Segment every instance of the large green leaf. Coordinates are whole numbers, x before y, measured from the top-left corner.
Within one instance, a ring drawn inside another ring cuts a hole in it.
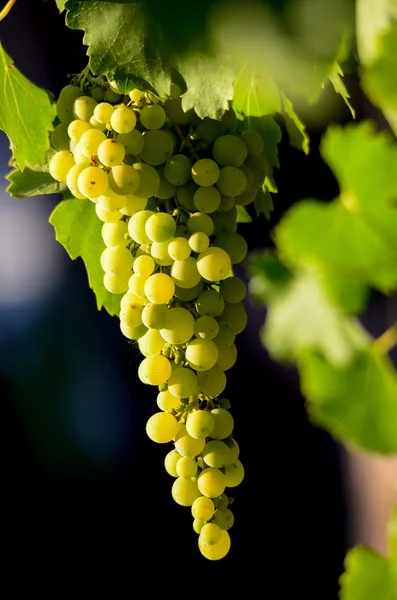
[[[369,548],[363,547],[357,547],[349,552],[345,560],[345,566],[346,570],[340,579],[341,587],[340,600],[395,600],[397,590],[393,588],[390,572],[390,564],[388,560]]]
[[[18,71],[12,60],[6,53],[0,43],[0,127],[10,139],[11,150],[19,167],[22,171],[27,164],[34,165],[41,165],[45,163],[49,144],[48,132],[52,129],[52,123],[55,116],[55,107],[51,102],[49,94],[32,83]]]
[[[65,248],[72,259],[82,258],[87,269],[89,284],[95,293],[98,309],[105,308],[111,316],[119,313],[121,295],[112,294],[106,290],[103,284],[103,272],[100,262],[100,258],[105,246],[101,233],[102,223],[96,215],[94,203],[89,200],[81,200],[72,198],[63,201],[56,207],[50,218],[50,223],[54,226],[56,233],[56,238]]]
[[[6,179],[10,180],[10,184],[6,190],[10,195],[19,198],[30,197],[45,194],[53,194],[63,192],[66,188],[66,184],[55,181],[49,172],[47,165],[33,167],[27,166],[23,171],[15,169],[7,175]]]
[[[345,368],[337,368],[317,354],[308,354],[301,357],[299,365],[302,390],[308,401],[309,412],[316,422],[327,429],[337,438],[368,450],[381,453],[397,453],[397,374],[390,360],[374,350],[362,351],[353,364]]]
[[[357,46],[361,64],[367,66],[377,59],[379,52],[379,37],[385,33],[393,21],[397,20],[397,4],[396,0],[356,0],[356,32]]]

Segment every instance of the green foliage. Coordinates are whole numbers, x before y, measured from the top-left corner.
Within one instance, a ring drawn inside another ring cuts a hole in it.
[[[270,219],[270,214],[274,209],[273,200],[270,193],[266,188],[265,190],[261,189],[258,193],[254,201],[254,206],[256,214],[259,217],[262,213],[266,219]]]
[[[283,95],[282,102],[282,113],[285,119],[286,128],[291,146],[303,151],[305,154],[309,154],[309,148],[310,140],[303,122],[294,111],[291,101]]]
[[[340,600],[395,600],[397,594],[393,590],[390,574],[390,566],[389,561],[371,549],[363,547],[358,547],[349,552],[346,558],[345,563],[346,571],[341,578],[341,584],[342,586]]]
[[[36,166],[34,169],[28,166],[22,171],[17,168],[6,176],[10,183],[6,190],[10,195],[19,198],[23,198],[35,196],[43,194],[50,194],[61,193],[66,189],[66,185],[55,181],[50,174],[47,165],[42,166]]]

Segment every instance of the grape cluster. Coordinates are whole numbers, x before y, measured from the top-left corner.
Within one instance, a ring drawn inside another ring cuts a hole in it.
[[[58,181],[65,182],[75,197],[94,201],[97,217],[103,222],[102,235],[106,247],[101,256],[105,287],[110,293],[121,294],[120,325],[122,333],[131,340],[136,340],[143,357],[138,372],[141,381],[158,387],[157,405],[160,410],[147,421],[146,432],[157,443],[174,442],[174,448],[165,457],[165,469],[173,477],[172,496],[179,505],[191,507],[194,529],[199,535],[200,552],[211,561],[223,558],[230,549],[229,530],[235,520],[229,507],[233,500],[224,491],[240,484],[244,476],[243,466],[239,459],[239,446],[232,436],[234,424],[229,401],[221,397],[226,387],[226,372],[234,365],[237,357],[235,338],[246,326],[247,316],[242,302],[246,294],[245,283],[233,274],[233,266],[243,261],[247,253],[247,243],[237,232],[237,205],[245,206],[252,202],[263,183],[266,172],[262,138],[254,130],[236,133],[237,119],[232,109],[219,121],[198,118],[194,111],[184,112],[181,107],[180,89],[174,85],[170,98],[162,105],[154,95],[134,89],[127,95],[120,95],[116,87],[103,84],[88,90],[72,84],[63,89],[56,105],[60,122],[51,136],[55,151],[49,163],[50,174]]]

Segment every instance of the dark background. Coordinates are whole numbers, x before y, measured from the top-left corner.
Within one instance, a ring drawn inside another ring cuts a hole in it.
[[[249,325],[238,341],[239,361],[229,374],[227,390],[236,424],[235,430],[247,476],[236,492],[231,552],[222,562],[210,563],[199,554],[190,511],[175,504],[170,493],[173,479],[164,471],[163,458],[170,448],[154,444],[145,435],[145,420],[157,410],[155,390],[137,381],[138,349],[120,334],[117,320],[97,310],[82,261],[72,262],[56,241],[48,218],[59,197],[45,197],[23,200],[8,198],[2,183],[0,199],[0,382],[2,437],[3,541],[11,564],[17,565],[22,575],[32,567],[45,579],[54,567],[75,583],[82,569],[95,592],[98,580],[108,574],[129,595],[142,588],[153,596],[160,585],[164,593],[214,594],[219,590],[233,598],[245,594],[277,598],[336,599],[343,558],[352,537],[348,527],[343,465],[344,451],[325,433],[308,423],[295,371],[273,364],[261,346],[257,333],[264,319],[264,309],[248,300]],[[79,72],[86,63],[81,33],[67,30],[53,3],[20,0],[0,27],[1,41],[19,69],[36,83],[57,94],[66,83],[66,74]],[[290,148],[284,139],[279,150],[283,176],[276,175],[280,188],[270,226],[274,225],[290,204],[307,195],[331,200],[337,193],[337,184],[317,153],[322,127],[313,130],[310,157]],[[365,323],[377,335],[391,322],[392,303],[374,296]],[[252,250],[270,244],[267,222],[262,218],[256,224],[240,226]],[[349,82],[359,116],[371,113],[352,76]],[[4,134],[0,140],[1,175],[7,173],[8,147]],[[351,117],[340,103],[333,118],[342,123]]]

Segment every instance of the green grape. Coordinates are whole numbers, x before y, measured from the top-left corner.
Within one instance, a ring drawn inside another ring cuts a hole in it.
[[[161,353],[164,347],[164,341],[161,336],[158,330],[152,329],[148,329],[144,335],[138,340],[138,346],[141,353],[146,357],[157,355]],[[145,310],[146,306],[142,308]]]
[[[231,510],[227,508],[223,509],[219,509],[215,511],[214,516],[213,523],[217,525],[219,529],[224,531],[228,530],[233,526],[234,522],[234,516]]]
[[[240,449],[238,444],[234,438],[230,441],[233,445],[229,448],[230,452],[230,459],[227,463],[226,466],[236,462],[238,458],[240,453]]]
[[[196,304],[196,309],[200,316],[208,316],[217,317],[221,315],[224,309],[225,305],[224,301],[221,295],[217,291],[213,290],[206,290],[201,292],[197,299]]]
[[[215,468],[221,468],[228,464],[230,460],[230,450],[224,442],[216,440],[212,440],[207,442],[202,453],[202,456],[205,463],[207,466]],[[212,430],[214,427],[214,420],[213,425]]]
[[[95,210],[98,217],[101,221],[109,223],[114,223],[118,221],[122,218],[122,215],[120,211],[109,211],[105,209],[98,203],[95,206]]]
[[[113,211],[120,210],[127,205],[127,198],[125,195],[121,195],[117,194],[110,189],[112,188],[108,188],[105,195],[98,196],[98,202],[101,207],[106,210]]]
[[[59,95],[56,106],[56,110],[58,118],[64,123],[68,123],[73,120],[73,106],[75,101],[80,95],[81,91],[79,87],[68,85],[62,89]]]
[[[256,190],[253,190],[246,192],[237,196],[236,195],[235,202],[236,206],[246,206],[253,202],[255,199],[257,195],[258,191]]]
[[[134,163],[134,168],[139,175],[139,184],[134,194],[139,197],[150,198],[156,194],[160,186],[160,177],[156,170],[151,166],[147,164],[143,163]]]
[[[217,210],[220,204],[221,200],[221,195],[218,189],[212,186],[206,187],[199,187],[196,191],[194,195],[194,203],[197,210],[204,213],[211,213]]]
[[[212,246],[204,252],[200,254],[197,260],[197,269],[201,276],[208,281],[215,282],[224,279],[230,273],[231,267],[231,262],[229,256],[226,251],[221,248],[214,246]]]
[[[198,371],[206,371],[214,366],[218,359],[218,349],[216,345],[213,341],[199,338],[196,338],[187,345],[186,352],[186,359],[190,367]]]
[[[234,343],[226,347],[218,348],[218,358],[216,364],[222,371],[226,371],[233,367],[236,362],[237,358],[237,349]]]
[[[120,304],[121,308],[123,308],[129,305],[137,305],[135,304],[142,305],[142,306],[146,304],[146,301],[136,296],[130,291],[126,292],[128,293],[125,293],[121,300]]]
[[[106,248],[102,253],[100,261],[104,271],[110,273],[117,275],[123,275],[127,273],[132,269],[133,263],[133,258],[131,252],[126,247],[116,246],[117,247]]]
[[[199,542],[198,540],[199,549],[202,555],[209,560],[219,560],[225,557],[228,553],[230,549],[231,544],[229,535],[227,531],[221,531],[221,537],[217,544],[210,545],[205,543],[199,535]]]
[[[171,268],[170,274],[175,284],[176,285],[181,288],[192,288],[197,285],[201,281],[201,276],[197,268],[197,263],[196,259],[192,257],[188,257],[188,258],[182,261],[174,261],[174,262]]]
[[[219,330],[217,336],[213,340],[219,348],[225,348],[230,346],[234,342],[235,338],[235,334],[234,329],[230,323],[221,320],[218,324]]]
[[[75,163],[74,158],[72,153],[67,151],[60,151],[55,154],[51,157],[49,164],[49,171],[51,176],[56,180],[60,182],[66,182],[67,177],[69,170],[73,167]]]
[[[178,428],[178,422],[174,416],[169,413],[163,412],[156,413],[150,417],[146,425],[146,433],[151,440],[158,443],[166,443],[172,441]],[[153,358],[165,358],[163,357],[157,356]]]
[[[145,231],[149,239],[153,242],[168,242],[173,236],[176,229],[176,223],[173,217],[167,213],[163,212],[158,212],[150,216],[145,225]]]
[[[218,208],[218,212],[226,212],[233,208],[233,207],[235,203],[235,198],[233,197],[221,195],[221,202]]]
[[[206,117],[196,125],[193,135],[194,139],[203,140],[209,144],[213,142],[221,135],[222,127],[220,122]]]
[[[247,148],[248,156],[256,156],[262,154],[264,149],[264,145],[262,137],[255,131],[251,130],[246,131],[242,132],[241,136]]]
[[[194,334],[199,338],[210,340],[214,339],[217,335],[219,331],[219,326],[217,321],[213,317],[209,316],[202,316],[195,321],[195,325]]]
[[[193,519],[193,528],[196,533],[200,533],[205,524],[205,521],[200,521],[200,519]],[[195,502],[193,502],[192,507],[194,503]],[[199,497],[202,498],[202,496]]]
[[[189,302],[197,298],[197,297],[201,292],[203,288],[203,282],[202,280],[195,286],[191,288],[181,288],[176,285],[174,293],[175,297],[184,302]]]
[[[153,260],[150,256],[146,255],[142,255],[137,257],[134,262],[133,268],[135,273],[145,278],[145,279],[149,277],[153,272],[155,268],[155,264]]]
[[[69,144],[68,125],[65,123],[61,123],[55,127],[51,134],[51,144],[54,149],[58,151],[62,150],[67,151],[69,150]]]
[[[209,436],[210,436],[214,426],[214,421],[212,416],[210,412],[203,410],[197,410],[190,413],[187,419],[186,424],[186,430],[188,434],[192,437],[196,439],[204,439]]]
[[[104,223],[102,227],[102,237],[107,247],[120,246],[127,246],[130,241],[128,234],[127,222],[119,221],[114,223]]]
[[[193,457],[187,456],[182,456],[179,460],[176,466],[176,470],[179,477],[187,478],[191,478],[195,476],[197,472],[197,464]]]
[[[212,235],[214,228],[214,224],[210,216],[202,212],[196,212],[190,216],[187,222],[187,227],[190,233],[203,232],[208,236]]]
[[[165,111],[168,117],[171,121],[176,123],[182,125],[189,123],[194,113],[193,109],[185,112],[182,107],[182,101],[180,97],[173,99],[167,100],[165,104]]]
[[[149,304],[145,306],[142,315],[142,320],[145,325],[150,328],[156,329],[156,330],[164,328],[166,322],[167,312],[168,310],[166,304]]]
[[[223,126],[227,129],[233,130],[236,127],[237,123],[237,117],[235,112],[232,108],[228,108],[225,112],[222,117],[221,121]]]
[[[242,170],[232,166],[226,166],[221,169],[219,178],[217,182],[217,186],[220,191],[223,195],[235,197],[243,193],[246,187],[247,182],[246,177]]]
[[[180,400],[172,395],[168,390],[163,392],[159,392],[157,399],[157,404],[161,410],[168,412],[177,409],[180,404]]]
[[[110,88],[106,89],[104,95],[104,100],[108,102],[112,102],[114,103],[118,102],[120,98],[120,94],[118,94]]]
[[[204,187],[212,186],[218,181],[220,174],[220,170],[216,162],[210,159],[199,159],[192,167],[191,172],[192,178],[197,185]]]
[[[196,209],[194,202],[194,194],[197,188],[196,184],[192,181],[182,186],[178,187],[177,192],[177,200],[180,205],[187,210],[193,213]]]
[[[159,354],[146,357],[141,363],[138,369],[138,378],[144,383],[151,385],[161,385],[167,381],[171,375],[172,369],[170,361],[165,357]],[[175,430],[169,440],[170,442],[176,432],[176,427]]]
[[[215,498],[219,496],[224,492],[226,484],[224,475],[219,469],[208,467],[201,472],[197,480],[197,484],[198,488],[202,495],[211,498]]]
[[[207,523],[202,527],[200,534],[200,538],[204,544],[213,545],[219,542],[221,538],[221,529],[214,523]]]
[[[140,90],[135,88],[133,90],[128,93],[130,94],[128,94],[131,100],[135,103],[137,103],[143,98],[144,94],[145,93]]]
[[[143,245],[150,244],[151,242],[150,238],[146,234],[145,226],[147,221],[154,213],[149,210],[144,210],[136,213],[132,215],[128,223],[128,231],[131,238],[138,244]]]
[[[230,257],[231,262],[233,265],[242,262],[245,258],[249,249],[245,240],[240,234],[231,232],[224,232],[216,237],[215,242],[214,242],[216,246],[223,249]]]
[[[164,463],[165,467],[166,470],[168,474],[174,477],[178,477],[176,470],[176,465],[181,456],[176,450],[172,450],[166,455]]]
[[[153,242],[150,248],[151,254],[156,263],[162,266],[168,266],[172,265],[173,261],[171,257],[169,256],[168,251],[168,242],[164,242],[156,243],[158,242]]]
[[[138,156],[142,152],[144,145],[144,138],[139,130],[134,129],[130,132],[125,134],[117,134],[117,141],[123,145],[125,149],[127,155]]]
[[[130,327],[125,323],[122,321],[120,321],[120,328],[124,336],[131,340],[138,340],[146,333],[147,329],[143,324],[142,324],[135,328],[134,327]]]
[[[247,314],[243,305],[240,301],[237,303],[225,303],[225,307],[221,316],[221,320],[228,322],[232,327],[234,331],[235,335],[243,332],[247,324]]]
[[[207,250],[209,246],[210,241],[208,235],[203,232],[196,232],[189,237],[188,244],[191,249],[192,250],[197,253],[201,253]]]
[[[198,388],[197,375],[191,370],[184,367],[179,367],[173,371],[168,381],[168,389],[172,395],[178,398],[186,398],[197,394]]]
[[[123,145],[117,141],[113,139],[106,139],[99,145],[97,153],[99,159],[101,163],[107,167],[113,167],[119,165],[123,162],[125,155],[125,150]]]
[[[121,90],[119,89],[115,80],[113,80],[108,82],[111,89],[116,93],[120,95],[122,94]]]
[[[233,430],[234,426],[234,420],[231,414],[225,409],[220,408],[216,408],[211,411],[211,413],[214,419],[214,428],[212,432],[211,437],[215,439],[225,439],[230,436]]]
[[[147,131],[143,134],[144,142],[144,147],[141,153],[141,156],[144,161],[151,165],[158,166],[164,164],[172,156],[174,149],[174,143],[172,138],[166,131],[160,130],[156,130],[154,131]]]
[[[135,128],[137,120],[136,117],[135,112],[123,105],[116,107],[111,116],[110,121],[111,126],[116,133],[122,134],[126,134],[130,132]]]
[[[104,273],[103,282],[105,289],[111,293],[116,294],[120,294],[126,292],[128,288],[128,281],[130,276],[130,272],[123,275],[117,275],[110,273]]]
[[[142,315],[143,307],[141,304],[129,304],[122,307],[120,311],[119,316],[120,320],[124,322],[131,327],[135,327],[139,326],[142,322],[141,315]]]
[[[97,103],[92,97],[88,96],[79,96],[75,101],[73,107],[73,113],[76,119],[84,121],[89,122],[91,117],[94,115],[94,110],[97,105]]]
[[[129,290],[136,296],[144,300],[146,298],[145,293],[145,288],[146,278],[140,276],[134,273],[130,278],[129,283]]]
[[[90,94],[92,98],[98,102],[102,102],[100,101],[103,100],[104,96],[104,90],[100,87],[95,87],[91,90]]]
[[[150,276],[145,283],[145,294],[149,302],[156,304],[167,304],[171,299],[174,293],[174,282],[166,273],[157,273]]]
[[[104,102],[100,102],[94,109],[94,117],[98,122],[106,125],[111,119],[112,115],[114,111],[114,107],[110,103]]]
[[[245,298],[247,289],[245,283],[238,277],[235,276],[224,279],[220,284],[219,290],[225,301],[229,303],[236,303],[241,302]]]
[[[104,195],[108,188],[108,176],[106,172],[97,167],[87,167],[82,171],[78,177],[78,189],[80,193],[89,198],[97,198],[102,195]]]
[[[200,496],[200,493],[197,487],[197,484],[190,479],[179,477],[174,481],[171,492],[173,498],[179,505],[186,506],[191,506],[196,498]],[[162,414],[168,414],[167,412]]]
[[[107,131],[107,127],[106,125],[99,122],[94,118],[96,117],[91,117],[90,122],[89,120],[91,127],[92,127],[99,130],[104,132]]]
[[[219,235],[224,232],[237,232],[237,209],[234,205],[229,211],[212,213],[212,217],[214,225],[214,234]]]
[[[223,494],[217,498],[215,498],[213,502],[214,502],[215,508],[221,510],[226,509],[229,503],[228,498],[226,495],[227,494]]]
[[[191,178],[191,167],[192,167],[190,159],[186,156],[182,154],[176,154],[167,160],[164,170],[165,176],[168,181],[175,186],[179,186],[187,184]]]
[[[90,124],[84,121],[77,119],[70,122],[67,129],[68,135],[72,141],[78,142],[86,131],[89,131],[91,128]]]
[[[241,484],[244,478],[245,473],[244,468],[241,462],[237,459],[234,463],[225,467],[225,478],[227,487],[235,487]]]
[[[161,129],[165,122],[166,118],[165,112],[163,108],[157,104],[153,105],[148,105],[142,108],[140,112],[140,122],[146,129],[151,130],[156,130]]]
[[[140,184],[140,175],[134,167],[130,165],[123,164],[111,168],[109,175],[109,185],[114,193],[121,195],[137,195],[136,192]]]
[[[167,313],[165,327],[160,330],[160,332],[165,341],[171,344],[184,344],[193,336],[194,330],[194,318],[190,312],[184,308],[180,307],[170,308]]]
[[[188,242],[185,238],[181,237],[176,237],[169,242],[168,247],[168,252],[171,258],[176,261],[183,261],[190,257],[191,249]]]
[[[204,522],[212,518],[213,514],[214,514],[215,510],[214,502],[209,498],[205,496],[201,496],[195,500],[192,506],[191,510],[193,518]]]
[[[164,169],[161,168],[157,171],[160,178],[160,184],[158,189],[156,193],[155,192],[155,197],[164,200],[172,198],[176,192],[176,187],[167,180],[164,173]]]
[[[244,190],[243,194],[249,192],[251,189],[254,182],[254,179],[252,171],[245,165],[241,165],[240,169],[244,174],[246,178],[246,186]]]
[[[250,170],[252,172],[254,181],[252,187],[253,190],[259,190],[263,184],[268,171],[268,168],[266,160],[263,156],[251,156],[246,160],[246,165]]]
[[[89,158],[98,154],[98,149],[101,143],[106,140],[106,135],[101,131],[94,129],[90,129],[83,133],[79,141],[79,146],[82,153]]]
[[[204,447],[205,443],[205,439],[197,439],[192,437],[183,430],[175,437],[175,447],[179,453],[183,456],[187,456],[194,457],[200,454]]]
[[[79,163],[72,166],[67,175],[66,179],[66,183],[71,192],[78,198],[82,199],[85,197],[79,193],[78,188],[78,178],[80,174],[84,169],[88,167],[88,165],[83,163]]]
[[[137,213],[137,212],[145,210],[147,205],[147,199],[143,198],[139,198],[132,194],[131,194],[126,197],[127,203],[119,211],[124,215],[131,216]]]
[[[213,149],[213,156],[216,162],[223,167],[240,167],[245,161],[247,157],[247,148],[243,140],[239,137],[235,135],[225,135],[220,137],[214,142]]]
[[[77,143],[74,148],[73,153],[75,163],[80,164],[85,164],[90,167],[91,163],[90,158],[89,158],[82,153],[81,150],[79,143]]]
[[[212,397],[216,397],[220,395],[224,390],[226,386],[226,377],[223,371],[216,365],[211,368],[205,371],[198,372],[198,383],[200,391],[205,394]]]

